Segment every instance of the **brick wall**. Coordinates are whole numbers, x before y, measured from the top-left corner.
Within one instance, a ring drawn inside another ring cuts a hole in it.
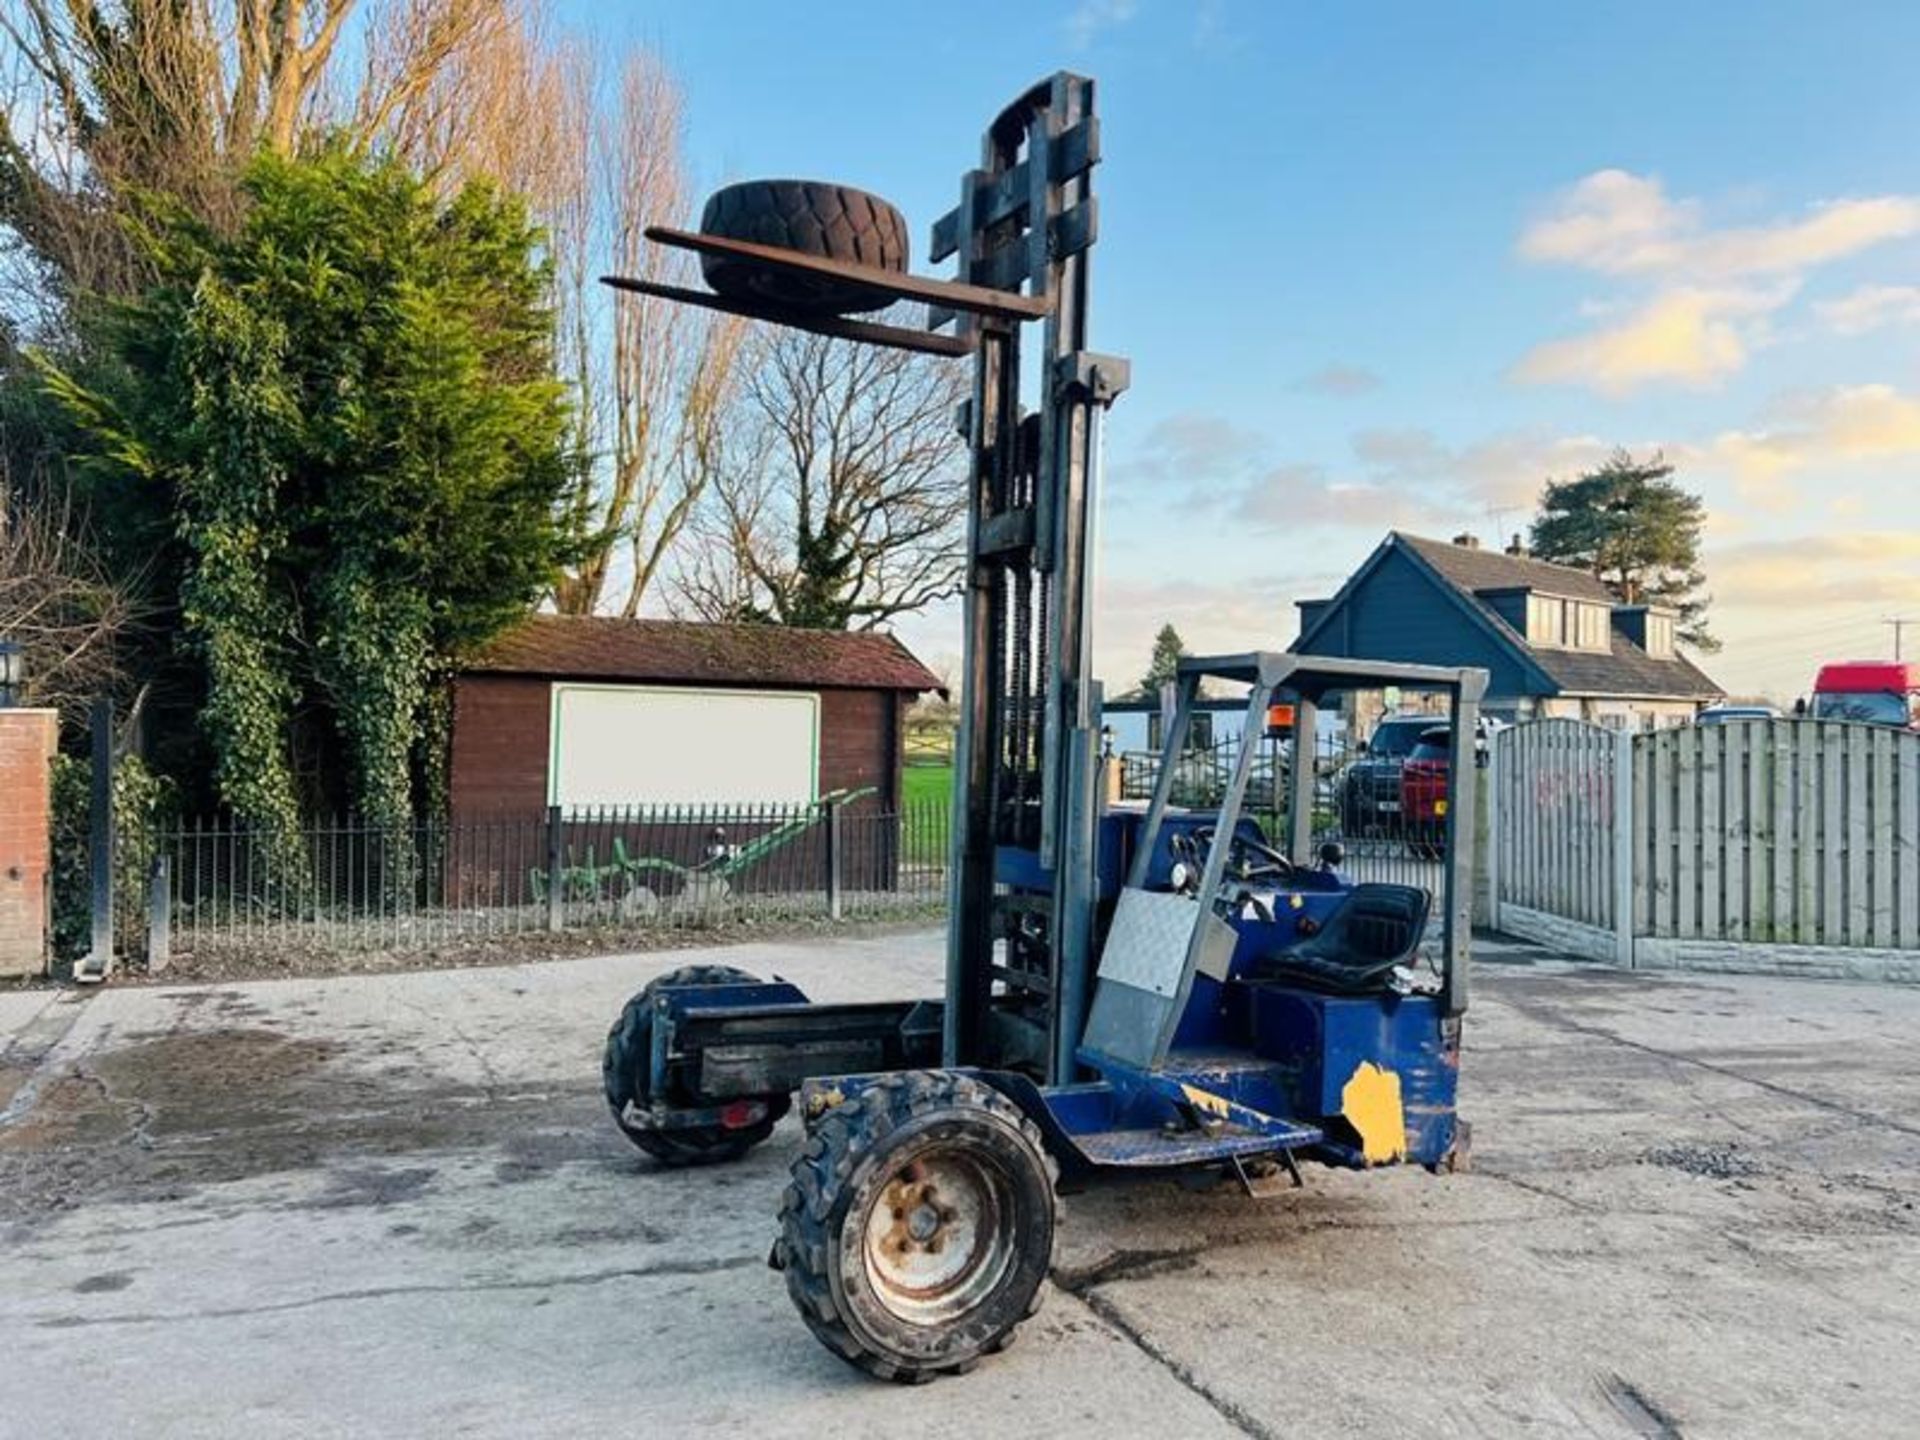
[[[49,902],[50,765],[56,743],[57,717],[53,710],[0,709],[0,976],[41,973],[45,969]]]

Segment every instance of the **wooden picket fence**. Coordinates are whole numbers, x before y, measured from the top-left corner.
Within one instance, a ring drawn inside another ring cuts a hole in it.
[[[1574,721],[1548,720],[1514,727],[1497,735],[1492,766],[1489,851],[1497,925],[1587,957],[1631,964],[1762,970],[1920,980],[1920,733],[1841,721],[1758,721],[1630,735]]]
[[[1552,719],[1516,726],[1498,733],[1490,770],[1491,806],[1499,818],[1494,830],[1498,851],[1490,858],[1507,904],[1554,915],[1605,932],[1614,928],[1616,893],[1614,806],[1621,749],[1613,732],[1574,720]]]
[[[1669,730],[1636,743],[1635,919],[1637,933],[1663,938],[1903,949],[1920,949],[1920,733],[1839,721],[1783,720]]]

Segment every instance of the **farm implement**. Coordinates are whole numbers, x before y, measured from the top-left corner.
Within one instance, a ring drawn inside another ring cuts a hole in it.
[[[850,805],[877,792],[873,786],[832,790],[798,813],[770,812],[752,837],[736,842],[722,824],[712,824],[703,838],[705,856],[691,864],[665,856],[630,854],[625,836],[615,833],[609,842],[604,864],[590,843],[578,859],[568,845],[558,876],[563,901],[594,901],[613,897],[630,910],[661,906],[704,914],[725,903],[731,895],[734,882],[822,826],[832,807]],[[590,810],[579,818],[590,825],[600,823],[616,829],[627,818],[638,818],[647,830],[705,823],[710,812],[702,809],[631,817],[624,811],[605,816]],[[551,882],[544,866],[528,871],[529,891],[536,902],[545,903]],[[750,806],[729,818],[755,822]]]

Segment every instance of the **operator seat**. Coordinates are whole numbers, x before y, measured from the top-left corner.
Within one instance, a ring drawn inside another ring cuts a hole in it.
[[[1433,897],[1419,886],[1379,883],[1357,884],[1346,900],[1311,937],[1275,954],[1259,957],[1243,972],[1245,981],[1279,983],[1344,995],[1368,995],[1386,992],[1393,969],[1411,960],[1423,936]]]

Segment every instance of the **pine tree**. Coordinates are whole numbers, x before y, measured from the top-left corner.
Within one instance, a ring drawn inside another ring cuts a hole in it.
[[[1180,636],[1171,622],[1163,625],[1156,635],[1148,668],[1138,685],[1139,692],[1150,698],[1158,695],[1163,685],[1175,679],[1179,660],[1188,653]]]
[[[1717,651],[1721,644],[1706,628],[1705,614],[1712,597],[1701,592],[1706,579],[1699,563],[1700,537],[1705,515],[1703,501],[1673,480],[1675,468],[1658,453],[1644,462],[1619,448],[1599,467],[1568,481],[1548,481],[1530,531],[1531,552],[1538,558],[1588,571],[1608,586],[1623,604],[1654,604],[1676,611],[1678,639],[1701,651]]]

